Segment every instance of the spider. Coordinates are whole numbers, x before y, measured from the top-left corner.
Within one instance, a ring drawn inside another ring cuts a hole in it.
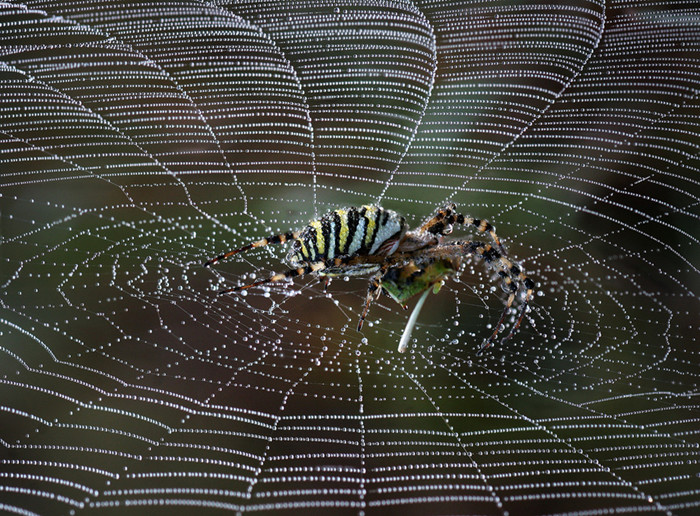
[[[383,291],[405,309],[407,301],[415,295],[423,293],[412,314],[398,349],[404,353],[419,310],[431,288],[437,293],[444,280],[458,273],[465,258],[471,256],[482,259],[489,266],[495,269],[508,296],[505,303],[505,307],[493,332],[483,343],[477,354],[481,353],[491,346],[504,326],[505,319],[518,295],[522,297],[519,315],[511,330],[503,340],[510,339],[520,326],[534,291],[534,282],[524,274],[521,267],[509,259],[492,225],[487,222],[457,213],[455,203],[449,203],[417,228],[409,230],[404,218],[394,211],[374,205],[337,209],[310,223],[301,231],[289,232],[265,238],[211,259],[203,265],[210,266],[249,249],[293,241],[286,259],[292,268],[247,285],[229,288],[218,292],[222,294],[240,291],[257,286],[311,273],[326,277],[326,287],[332,277],[343,276],[372,275],[357,329],[361,330],[371,304]],[[464,240],[446,240],[445,236],[451,233],[455,224],[471,226],[479,233],[489,233],[492,243]]]

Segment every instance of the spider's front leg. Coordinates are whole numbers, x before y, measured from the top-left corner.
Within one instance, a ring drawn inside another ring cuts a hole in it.
[[[523,272],[521,267],[508,259],[491,246],[487,246],[476,251],[478,256],[479,255],[489,264],[495,263],[500,265],[501,269],[497,272],[502,281],[502,287],[509,294],[504,309],[492,334],[482,345],[476,355],[480,355],[494,343],[498,334],[504,326],[505,320],[521,288],[524,288],[524,297],[521,303],[519,315],[515,323],[508,334],[501,341],[505,341],[511,338],[520,326],[525,315],[529,303],[533,296],[535,287],[533,280],[526,276]]]
[[[504,256],[508,256],[496,232],[495,227],[485,220],[476,219],[472,217],[457,213],[455,203],[449,203],[421,226],[420,231],[426,232],[431,234],[443,236],[451,233],[455,224],[470,226],[474,227],[480,233],[488,233],[493,241],[498,252]]]
[[[450,203],[445,207],[437,211],[437,212],[433,217],[426,221],[420,226],[419,231],[436,235],[447,235],[451,233],[454,222],[450,223],[447,220],[456,208],[456,204]]]

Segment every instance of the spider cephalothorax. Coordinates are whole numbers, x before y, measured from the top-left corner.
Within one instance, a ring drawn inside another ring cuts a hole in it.
[[[227,289],[219,293],[230,293],[260,285],[310,273],[327,277],[372,274],[366,300],[358,325],[360,331],[373,299],[383,291],[404,307],[408,299],[431,288],[438,289],[443,280],[457,273],[465,257],[475,256],[496,270],[508,295],[505,308],[492,334],[483,344],[479,353],[491,345],[502,328],[506,317],[518,294],[524,292],[518,319],[505,339],[510,338],[520,325],[534,290],[534,282],[524,274],[520,266],[508,259],[493,226],[487,222],[456,213],[455,205],[450,203],[416,229],[409,230],[403,217],[391,210],[372,205],[335,210],[308,224],[303,230],[271,236],[219,256],[205,263],[209,266],[245,250],[291,240],[292,244],[287,259],[292,268],[251,284]],[[489,233],[492,244],[477,241],[445,240],[444,236],[451,233],[455,224],[472,226],[480,233]],[[405,343],[403,338],[399,350],[405,351]],[[424,296],[419,303],[421,307]]]

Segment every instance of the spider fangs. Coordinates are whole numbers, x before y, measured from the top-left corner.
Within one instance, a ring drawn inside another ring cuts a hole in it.
[[[458,272],[465,257],[472,256],[481,259],[496,271],[507,294],[506,305],[492,334],[485,340],[477,353],[478,355],[491,346],[504,325],[505,320],[518,294],[522,298],[518,318],[510,331],[503,340],[510,339],[521,324],[534,291],[534,282],[524,274],[520,266],[509,259],[492,225],[487,222],[457,213],[455,204],[450,203],[417,228],[409,230],[404,218],[392,210],[372,205],[335,210],[310,223],[301,231],[285,233],[265,238],[207,261],[204,265],[209,266],[249,249],[293,241],[286,259],[292,268],[247,285],[221,290],[220,294],[235,292],[264,284],[312,273],[328,278],[372,274],[363,310],[358,325],[360,331],[372,302],[383,290],[405,309],[407,300],[418,294],[423,293],[410,318],[399,345],[399,352],[405,352],[419,311],[431,287],[436,293],[444,280]],[[444,240],[451,233],[455,224],[471,226],[479,233],[489,233],[492,243],[464,240]]]

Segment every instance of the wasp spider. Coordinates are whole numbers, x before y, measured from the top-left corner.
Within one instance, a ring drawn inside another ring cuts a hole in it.
[[[292,268],[251,284],[225,289],[220,294],[240,291],[261,285],[311,273],[326,277],[327,283],[331,277],[372,274],[367,294],[358,325],[358,332],[362,327],[372,301],[384,291],[405,309],[407,300],[424,291],[404,334],[398,351],[405,351],[418,311],[431,287],[436,293],[444,279],[458,273],[465,257],[475,256],[496,270],[507,296],[503,312],[491,335],[482,344],[479,354],[492,345],[503,326],[508,313],[517,296],[521,297],[519,316],[505,339],[509,339],[520,326],[534,291],[534,282],[524,274],[521,267],[509,259],[492,225],[487,222],[457,213],[455,205],[451,203],[438,211],[418,228],[409,230],[404,218],[394,211],[371,205],[334,210],[308,224],[303,230],[285,233],[265,238],[207,261],[204,265],[209,266],[249,249],[291,241],[291,248],[286,259]],[[464,240],[445,240],[445,236],[451,233],[455,224],[471,226],[479,233],[489,233],[492,243]]]

